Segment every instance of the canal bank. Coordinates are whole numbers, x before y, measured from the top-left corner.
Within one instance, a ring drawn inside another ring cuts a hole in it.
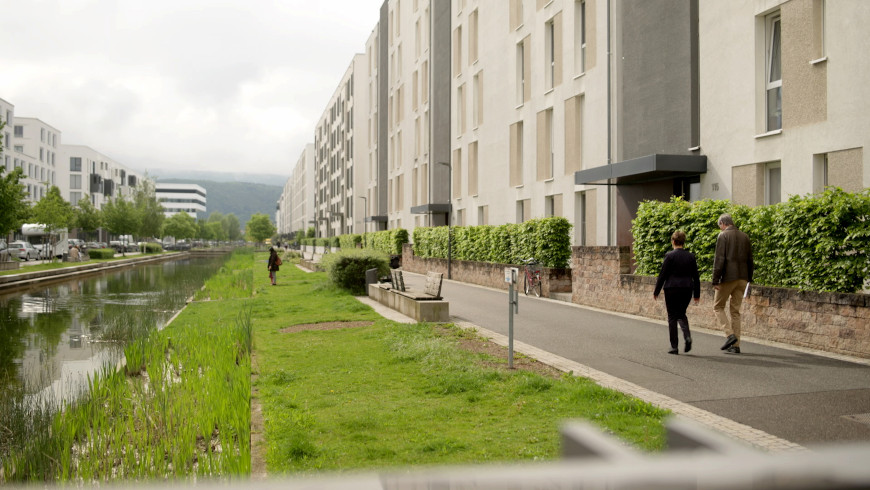
[[[103,262],[89,263],[81,265],[71,265],[62,268],[5,275],[0,276],[0,293],[8,293],[38,285],[42,285],[54,282],[67,280],[148,263],[152,263],[196,257],[204,257],[226,255],[232,251],[228,249],[174,252],[155,254],[135,255],[125,258]]]

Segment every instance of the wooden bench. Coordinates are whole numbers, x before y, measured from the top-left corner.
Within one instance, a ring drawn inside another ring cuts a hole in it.
[[[368,294],[371,298],[420,322],[449,322],[449,303],[440,296],[443,274],[441,273],[428,272],[426,276],[426,284],[422,292],[410,290],[406,287],[402,271],[397,269],[392,269],[390,274],[391,284],[370,284]]]

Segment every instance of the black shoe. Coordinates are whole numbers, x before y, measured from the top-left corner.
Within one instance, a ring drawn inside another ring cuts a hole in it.
[[[729,354],[740,354],[741,352],[739,347],[735,347],[733,346],[729,348],[725,351],[725,352]]]
[[[678,354],[678,350],[675,346],[674,348],[672,348],[667,352],[670,354],[676,355]]]
[[[738,340],[735,335],[731,334],[726,339],[726,341],[721,348],[721,350],[725,350],[733,346]]]
[[[691,351],[692,347],[692,338],[688,336],[685,340],[684,352],[687,353]]]

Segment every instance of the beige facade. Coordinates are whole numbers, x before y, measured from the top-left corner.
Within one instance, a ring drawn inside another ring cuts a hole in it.
[[[315,172],[314,151],[314,144],[308,143],[297,161],[289,180],[288,178],[290,196],[287,200],[289,212],[285,219],[287,224],[285,233],[305,231],[314,224],[314,176]]]
[[[365,144],[368,108],[366,55],[357,53],[347,69],[316,127],[314,141],[314,221],[318,236],[334,236],[363,231],[355,228],[356,218],[362,211],[363,206],[356,202],[357,192],[364,192],[366,181],[364,166],[368,159],[368,152]]]
[[[870,77],[870,62],[864,54],[870,47],[870,38],[863,27],[870,21],[870,3],[859,0],[746,0],[730,2],[700,2],[700,78],[702,114],[701,125],[701,150],[709,157],[709,170],[702,178],[702,196],[716,199],[732,199],[736,202],[753,206],[784,201],[790,196],[819,192],[827,185],[835,185],[851,191],[859,191],[870,186],[870,157],[865,149],[870,142],[870,88],[866,82]],[[770,93],[780,92],[781,104],[771,103]]]

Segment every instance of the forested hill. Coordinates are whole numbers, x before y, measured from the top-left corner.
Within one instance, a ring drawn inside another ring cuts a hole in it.
[[[274,223],[276,204],[283,190],[282,186],[240,182],[218,182],[205,180],[161,178],[157,182],[174,183],[188,183],[200,185],[207,190],[207,216],[216,211],[225,214],[233,213],[239,220],[243,228],[253,214],[258,213],[267,214]]]

